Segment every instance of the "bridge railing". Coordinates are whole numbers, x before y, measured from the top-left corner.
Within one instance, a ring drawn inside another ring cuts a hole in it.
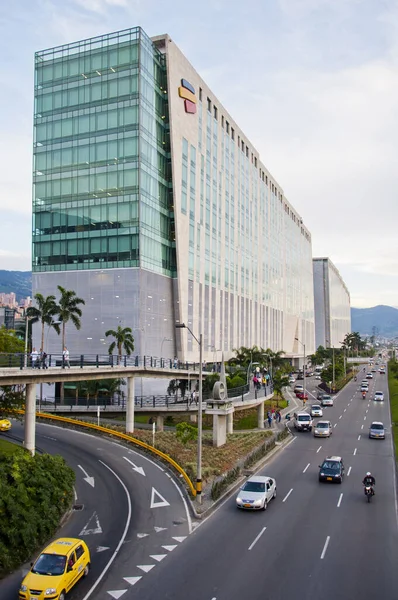
[[[123,356],[104,354],[71,354],[67,357],[61,353],[55,353],[49,354],[44,357],[39,355],[19,353],[0,353],[0,368],[38,369],[44,369],[56,367],[65,369],[72,367],[83,369],[85,367],[138,367],[162,369],[177,369],[199,371],[199,364],[193,362],[167,358],[146,355],[142,356],[136,355],[121,355]]]

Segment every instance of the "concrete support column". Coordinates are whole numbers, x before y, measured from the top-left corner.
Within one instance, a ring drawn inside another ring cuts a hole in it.
[[[214,414],[213,417],[213,446],[218,447],[223,446],[226,442],[226,421],[227,415],[218,415]]]
[[[24,444],[26,449],[34,456],[35,452],[35,442],[36,398],[36,382],[31,384],[26,384],[25,416],[25,439]]]
[[[156,426],[157,432],[163,432],[164,430],[164,415],[157,415],[156,420]]]
[[[233,418],[234,412],[230,412],[232,413],[227,414],[227,432],[228,434],[232,434],[233,432]]]
[[[135,380],[132,376],[127,378],[127,393],[126,416],[126,433],[134,433],[134,408],[135,386]]]
[[[261,402],[257,407],[258,427],[260,429],[264,429],[264,402]]]

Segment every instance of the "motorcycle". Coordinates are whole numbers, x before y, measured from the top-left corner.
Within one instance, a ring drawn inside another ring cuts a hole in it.
[[[354,379],[355,383],[357,381],[357,377],[355,375]]]
[[[370,503],[371,499],[374,494],[373,486],[369,484],[366,484],[364,487],[364,491],[365,495],[367,498],[368,503]]]
[[[365,399],[366,397],[366,392],[362,392],[362,398]]]

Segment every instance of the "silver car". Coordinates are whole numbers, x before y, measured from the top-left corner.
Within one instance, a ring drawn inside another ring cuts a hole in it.
[[[276,497],[276,484],[275,479],[265,476],[256,475],[249,478],[244,484],[240,490],[236,499],[236,505],[238,508],[250,510],[266,510],[268,504],[271,499]]]
[[[330,437],[332,434],[332,426],[330,422],[328,421],[319,421],[316,425],[314,429],[314,436],[317,437]]]
[[[384,400],[384,396],[383,392],[379,391],[376,391],[374,394],[374,401],[379,401],[383,402]]]
[[[333,406],[334,404],[333,398],[329,395],[324,394],[321,402],[322,406]]]
[[[312,417],[321,417],[323,416],[323,412],[321,406],[318,404],[315,404],[311,405],[311,413],[310,413]]]
[[[375,421],[371,425],[369,429],[369,438],[384,439],[385,439],[385,431],[383,423]]]

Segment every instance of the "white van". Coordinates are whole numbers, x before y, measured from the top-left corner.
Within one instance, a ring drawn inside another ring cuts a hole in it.
[[[300,412],[294,413],[294,419],[293,421],[295,429],[299,431],[312,431],[313,421],[311,415],[307,412]]]

